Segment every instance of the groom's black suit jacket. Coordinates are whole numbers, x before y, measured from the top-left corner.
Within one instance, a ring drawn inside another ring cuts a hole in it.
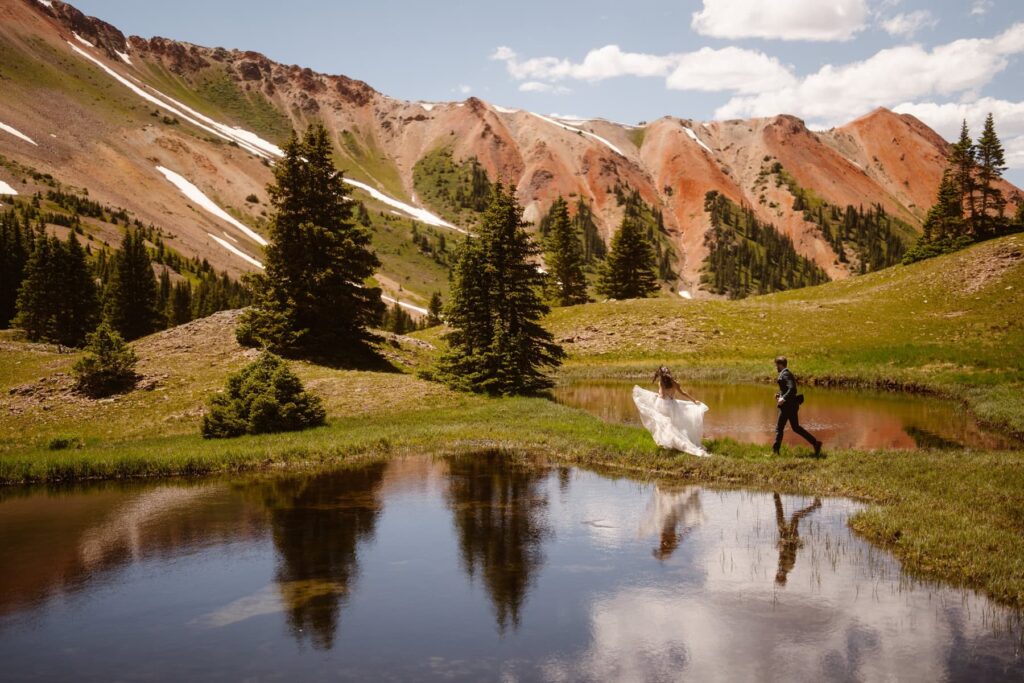
[[[783,402],[781,407],[789,409],[798,407],[797,398],[797,382],[795,376],[788,368],[784,368],[780,373],[777,380],[779,388],[779,396]]]

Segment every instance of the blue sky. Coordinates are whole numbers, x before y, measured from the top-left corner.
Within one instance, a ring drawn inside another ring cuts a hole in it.
[[[988,110],[993,112],[1012,167],[1007,177],[1022,186],[1024,179],[1024,0],[631,0],[472,2],[466,0],[329,2],[306,0],[268,3],[249,0],[177,0],[170,4],[131,0],[77,0],[76,6],[133,34],[149,37],[157,35],[213,46],[257,50],[276,60],[361,79],[388,95],[405,99],[448,100],[474,95],[499,105],[583,117],[602,117],[631,124],[665,115],[704,119],[795,113],[816,128],[843,123],[880,105],[915,114],[948,138],[954,136],[964,116],[976,131]]]

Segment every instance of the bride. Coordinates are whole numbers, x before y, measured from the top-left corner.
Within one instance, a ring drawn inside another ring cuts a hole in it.
[[[703,430],[703,415],[709,408],[685,392],[674,378],[667,367],[662,366],[655,372],[653,380],[657,383],[659,389],[657,393],[635,386],[633,390],[633,397],[643,424],[653,436],[656,443],[663,448],[678,450],[692,455],[704,457],[709,455],[701,445]]]

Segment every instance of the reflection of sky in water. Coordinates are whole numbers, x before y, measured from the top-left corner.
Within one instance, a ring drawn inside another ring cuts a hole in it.
[[[1019,680],[1024,672],[1018,637],[1000,628],[1010,616],[973,594],[907,581],[892,558],[850,535],[845,522],[858,505],[845,501],[747,492],[649,484],[567,469],[527,470],[479,460],[446,461],[423,458],[395,462],[358,478],[264,478],[227,485],[149,486],[47,499],[39,496],[0,504],[0,579],[25,591],[33,578],[40,598],[0,609],[0,654],[12,679],[116,677],[401,680],[431,678],[450,680]],[[59,572],[49,573],[40,553],[30,552],[29,528],[51,534],[55,558],[66,544],[70,551]]]

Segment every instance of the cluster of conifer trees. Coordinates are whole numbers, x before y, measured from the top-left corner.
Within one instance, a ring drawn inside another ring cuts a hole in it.
[[[819,284],[829,281],[827,274],[812,262],[796,252],[791,239],[781,234],[771,225],[760,222],[749,207],[740,207],[717,191],[709,191],[705,197],[704,210],[710,214],[711,228],[705,239],[709,249],[701,281],[714,293],[727,295],[731,298],[741,298],[752,295]]]
[[[425,156],[414,166],[414,184],[418,194],[429,204],[435,207],[450,219],[456,219],[465,211],[475,214],[482,213],[488,206],[491,198],[493,186],[484,168],[474,156],[456,164],[450,147],[442,147]]]
[[[961,249],[973,243],[1024,229],[1024,201],[1017,197],[1017,211],[1012,217],[1007,214],[1007,200],[998,184],[1006,167],[1004,149],[996,133],[992,113],[987,116],[981,135],[976,144],[972,141],[966,121],[962,124],[960,138],[953,146],[938,190],[936,202],[928,212],[923,228],[923,233],[914,247],[907,252],[903,262],[909,263]]]
[[[192,276],[173,282],[167,264],[157,279],[145,234],[153,236],[155,230],[131,225],[127,213],[108,210],[89,200],[52,190],[46,198],[73,213],[61,215],[79,224],[82,214],[111,222],[114,218],[128,226],[119,250],[84,248],[79,240],[79,228],[73,227],[65,241],[47,233],[43,226],[53,223],[39,208],[39,196],[0,213],[0,327],[14,326],[23,329],[28,339],[78,347],[101,321],[107,321],[113,329],[129,340],[224,309],[246,305],[249,296],[241,285],[223,273],[218,275],[208,263],[188,260],[162,246],[155,250],[159,259],[174,261],[179,268]]]

